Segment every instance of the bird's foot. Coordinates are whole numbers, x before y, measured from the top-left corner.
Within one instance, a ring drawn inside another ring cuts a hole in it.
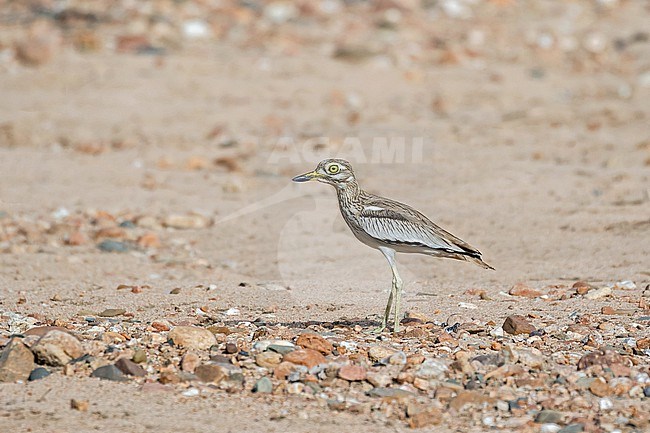
[[[365,331],[366,334],[377,335],[382,333],[386,327],[386,325],[384,324],[378,327],[369,329]]]

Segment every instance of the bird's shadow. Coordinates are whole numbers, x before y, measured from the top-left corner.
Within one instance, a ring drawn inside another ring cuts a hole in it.
[[[354,319],[350,320],[320,321],[315,320],[301,321],[289,321],[285,322],[281,321],[274,322],[270,321],[261,321],[257,320],[252,323],[258,326],[265,326],[270,327],[281,326],[293,329],[303,329],[315,326],[321,327],[325,329],[333,329],[337,327],[342,327],[353,328],[357,326],[366,327],[375,327],[379,326],[380,322],[375,320],[363,319]],[[229,320],[227,321],[220,321],[209,324],[222,324],[228,327],[240,325],[242,320]]]

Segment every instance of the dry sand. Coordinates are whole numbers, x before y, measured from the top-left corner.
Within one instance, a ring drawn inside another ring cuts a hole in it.
[[[382,67],[380,61],[344,62],[307,48],[290,55],[222,44],[194,43],[163,58],[108,52],[80,53],[65,45],[51,61],[35,69],[12,63],[0,67],[0,212],[34,226],[34,236],[22,242],[5,241],[0,259],[0,311],[64,322],[89,312],[122,307],[144,324],[160,318],[196,324],[198,307],[230,323],[254,320],[270,310],[267,321],[299,326],[300,322],[375,321],[386,300],[391,273],[382,255],[357,242],[341,220],[333,190],[322,184],[291,185],[290,176],[310,170],[320,156],[339,155],[352,159],[363,188],[411,204],[450,231],[480,249],[497,271],[489,272],[464,263],[413,256],[397,257],[406,286],[403,307],[444,323],[451,314],[500,324],[510,314],[534,314],[567,325],[570,313],[600,315],[602,306],[632,309],[650,280],[650,205],[649,52],[647,40],[619,54],[620,65],[586,59],[588,70],[574,72],[559,55],[539,50],[513,60],[479,56],[451,64]],[[135,432],[278,431],[403,431],[407,426],[398,420],[380,421],[370,416],[329,410],[312,400],[217,393],[191,399],[178,392],[142,392],[136,383],[122,384],[56,374],[47,379],[26,384],[3,384],[0,393],[0,422],[3,431],[85,432],[94,430]],[[209,227],[186,230],[152,228],[162,247],[122,254],[100,252],[92,239],[79,246],[65,246],[64,237],[38,224],[55,224],[61,209],[86,220],[99,209],[115,216],[165,216],[197,212],[215,221]],[[578,298],[556,302],[499,296],[519,281],[546,292],[553,286],[569,287],[580,279],[598,286],[625,280],[635,281],[637,291],[594,301]],[[649,12],[635,2],[623,2],[611,15],[599,16],[591,27],[608,41],[643,28]],[[406,136],[406,161],[372,161],[379,153],[373,138]],[[555,19],[538,10],[536,15],[506,14],[500,30]],[[331,139],[315,156],[305,141],[318,136]],[[69,410],[71,397],[92,402],[88,413]],[[434,431],[482,431],[482,426],[437,426]],[[631,315],[602,318],[626,324],[645,314],[639,309]],[[149,286],[138,294],[115,290],[119,284]],[[234,172],[212,163],[218,157],[240,165]],[[466,295],[468,289],[484,289],[491,301]],[[361,146],[343,146],[346,137],[359,137]],[[231,307],[241,310],[238,316],[219,316]],[[478,309],[460,309],[459,302],[472,302]],[[424,138],[421,157],[417,155],[417,139]],[[472,20],[459,21],[469,32]],[[230,147],[222,145],[232,137],[237,143]]]

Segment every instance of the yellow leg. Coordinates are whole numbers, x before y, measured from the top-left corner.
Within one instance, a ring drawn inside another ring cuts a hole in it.
[[[399,332],[399,316],[402,287],[403,283],[398,273],[395,258],[395,250],[385,247],[381,247],[379,248],[388,261],[392,271],[393,277],[389,299],[382,322],[382,330],[386,327],[390,316],[391,309],[393,309],[394,317],[394,324],[393,328],[394,332]]]

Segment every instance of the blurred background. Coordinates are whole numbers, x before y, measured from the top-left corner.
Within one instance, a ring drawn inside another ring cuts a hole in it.
[[[151,285],[153,294],[127,301],[143,305],[175,287],[218,282],[224,295],[217,303],[269,303],[255,291],[242,296],[240,283],[272,281],[298,290],[272,295],[295,305],[321,300],[339,305],[323,314],[338,317],[366,302],[380,309],[390,274],[381,256],[354,240],[339,217],[333,192],[324,185],[290,185],[291,176],[311,169],[320,157],[339,155],[352,161],[365,189],[412,204],[453,233],[479,248],[499,272],[488,275],[467,265],[416,258],[404,259],[407,279],[417,290],[461,291],[476,285],[497,291],[520,279],[551,286],[571,279],[647,281],[650,144],[650,5],[644,0],[522,1],[511,0],[247,1],[207,0],[4,1],[0,2],[0,252],[8,302],[45,300],[97,286],[95,302],[114,296],[114,285],[130,282]],[[67,301],[53,306],[59,314],[75,315],[79,307]],[[401,145],[381,147],[394,138]]]

